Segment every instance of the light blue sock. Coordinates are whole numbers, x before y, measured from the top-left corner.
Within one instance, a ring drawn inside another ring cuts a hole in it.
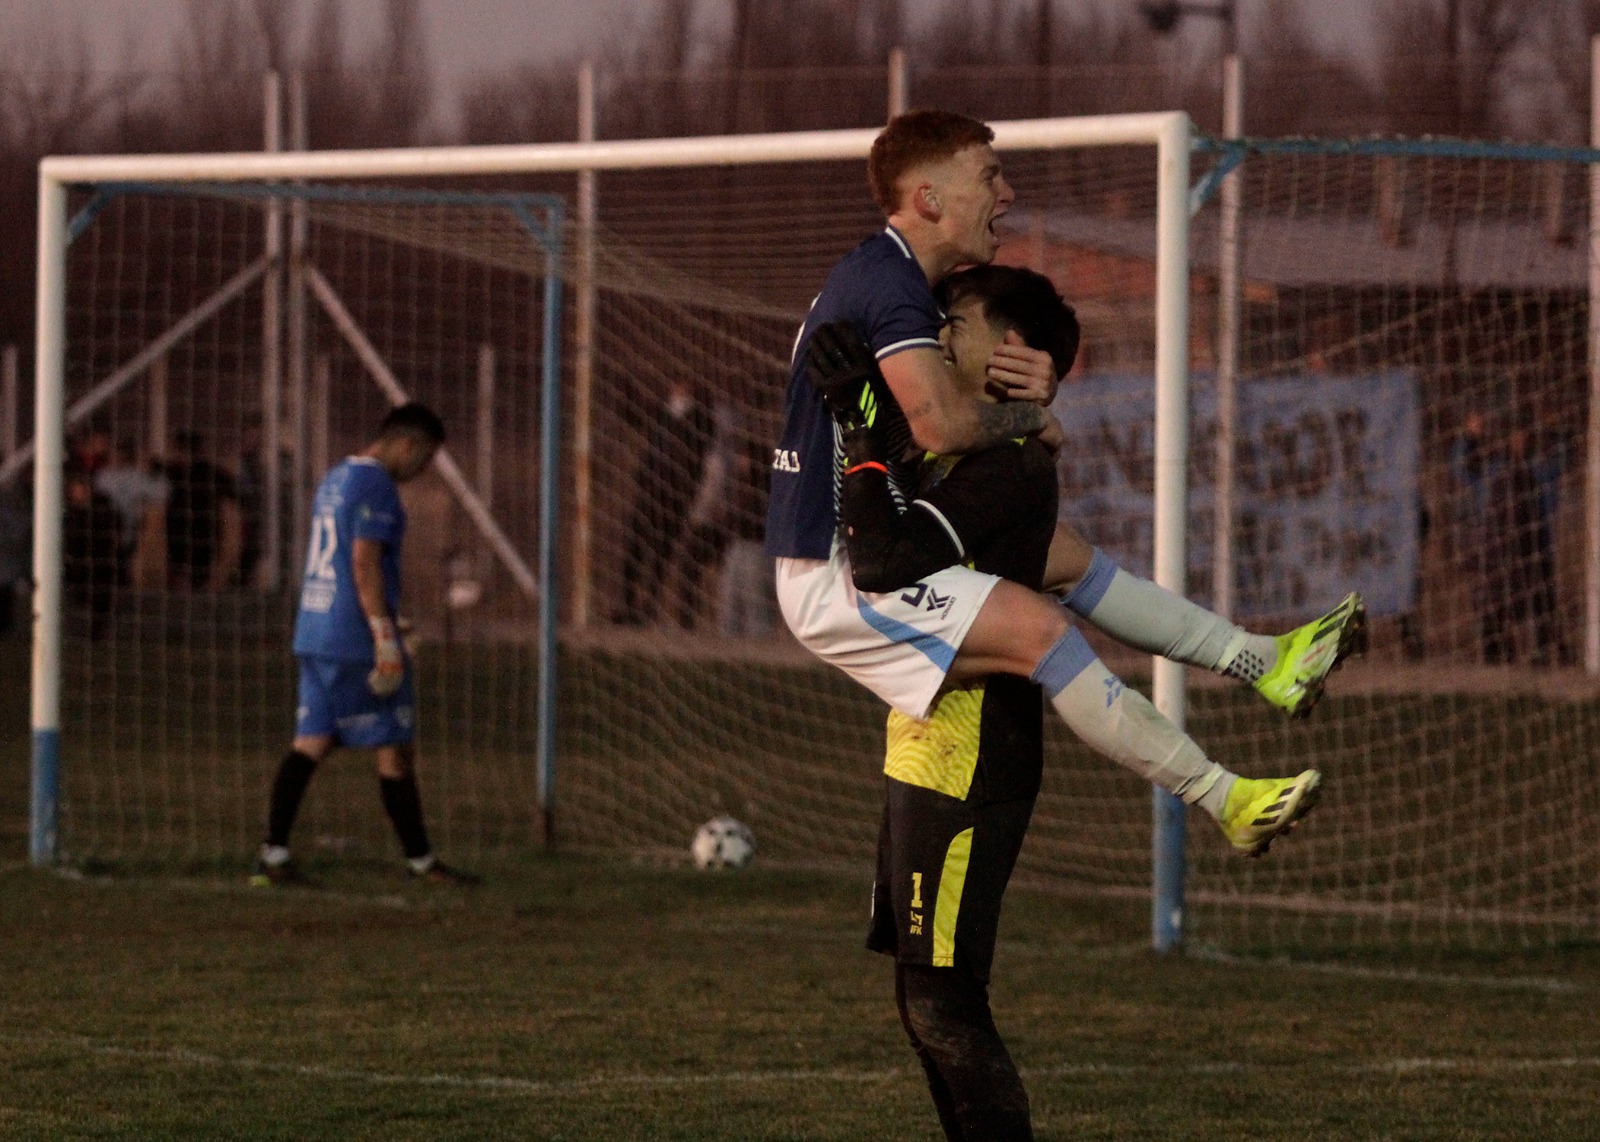
[[[1196,743],[1168,720],[1139,692],[1132,690],[1106,668],[1076,628],[1070,628],[1044,656],[1031,674],[1060,716],[1080,739],[1097,751],[1192,804],[1198,803],[1215,817],[1220,815],[1220,798],[1207,795],[1233,776],[1206,756]]]
[[[1276,642],[1271,636],[1250,634],[1227,620],[1152,582],[1126,572],[1100,550],[1095,548],[1088,571],[1062,600],[1065,607],[1126,645],[1175,661],[1234,676],[1252,683],[1277,662]]]

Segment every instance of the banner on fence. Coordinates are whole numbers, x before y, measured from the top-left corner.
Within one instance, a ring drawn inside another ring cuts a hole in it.
[[[1400,614],[1415,603],[1418,550],[1418,490],[1419,406],[1416,378],[1406,372],[1347,376],[1323,375],[1253,380],[1239,385],[1234,505],[1235,618],[1303,618],[1319,612],[1351,590],[1362,591],[1372,616]],[[1149,576],[1153,566],[1154,385],[1150,376],[1095,375],[1063,384],[1054,406],[1068,439],[1058,458],[1062,487],[1061,516],[1131,572]],[[1191,378],[1187,596],[1203,603],[1211,599],[1217,425],[1214,377]]]

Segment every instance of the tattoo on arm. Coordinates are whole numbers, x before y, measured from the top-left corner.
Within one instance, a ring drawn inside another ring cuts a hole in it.
[[[997,404],[983,404],[978,406],[978,419],[983,439],[972,450],[989,447],[1005,440],[1037,432],[1045,425],[1045,410],[1041,405],[1027,402],[1004,402]]]

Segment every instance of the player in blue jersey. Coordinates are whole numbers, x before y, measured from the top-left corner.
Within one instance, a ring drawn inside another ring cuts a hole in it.
[[[415,719],[412,666],[399,634],[400,554],[407,521],[397,486],[419,475],[431,462],[445,435],[441,419],[425,405],[410,403],[393,408],[382,420],[376,438],[361,453],[346,458],[325,476],[316,493],[293,647],[300,669],[295,736],[272,787],[266,836],[257,856],[250,883],[260,886],[291,884],[305,880],[289,856],[289,833],[309,782],[318,766],[339,746],[374,750],[382,802],[398,837],[411,876],[436,883],[468,886],[478,878],[443,863],[431,852],[415,777],[412,743]]]
[[[924,450],[945,454],[977,452],[1017,436],[1060,430],[1045,409],[1057,382],[1045,353],[1028,349],[1013,331],[989,356],[989,385],[1010,400],[998,404],[979,401],[961,389],[939,346],[942,317],[931,288],[960,266],[990,263],[999,246],[994,226],[1014,199],[993,150],[989,127],[949,112],[919,111],[898,117],[877,137],[869,161],[869,179],[889,226],[845,257],[828,277],[797,339],[781,437],[773,458],[766,552],[776,560],[777,596],[787,624],[803,645],[861,682],[907,716],[921,719],[943,686],[999,673],[1054,680],[1061,664],[1074,662],[1078,641],[1062,605],[1128,645],[1238,678],[1293,715],[1308,713],[1333,666],[1363,643],[1364,609],[1354,594],[1324,617],[1284,636],[1254,635],[1150,582],[1130,575],[1063,525],[1051,547],[1049,583],[1064,597],[1060,600],[992,574],[952,565],[920,578],[917,591],[875,594],[857,590],[839,533],[838,482],[842,453],[828,409],[805,376],[807,348],[818,327],[846,320],[869,347],[888,391],[872,412],[888,444],[891,486],[902,501],[911,485],[901,457]],[[1150,759],[1152,780],[1192,801],[1211,788],[1200,758]],[[1072,716],[1054,692],[1050,702],[1069,722]]]

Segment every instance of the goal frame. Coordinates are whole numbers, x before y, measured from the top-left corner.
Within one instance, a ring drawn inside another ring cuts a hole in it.
[[[585,173],[657,167],[724,166],[865,158],[879,130],[872,128],[654,140],[300,152],[47,157],[40,163],[36,335],[34,609],[31,675],[32,789],[30,804],[30,862],[37,867],[56,863],[60,778],[63,510],[63,471],[66,429],[64,360],[69,188],[102,183],[223,183],[481,176],[535,173]],[[1154,580],[1179,595],[1186,594],[1186,520],[1188,435],[1188,249],[1192,121],[1183,111],[994,122],[997,151],[1150,145],[1157,155],[1154,485]],[[1163,953],[1180,946],[1183,927],[1185,807],[1159,787],[1153,791],[1152,944]],[[1180,727],[1185,721],[1184,667],[1159,658],[1153,664],[1153,701]],[[541,623],[554,623],[559,608],[552,543],[543,543]],[[564,475],[554,454],[545,457],[541,503],[550,502]],[[553,757],[540,758],[540,790],[547,818],[553,801]],[[559,427],[558,384],[545,385],[546,422]],[[541,707],[541,738],[553,751],[552,708]],[[554,692],[553,661],[540,686]]]

